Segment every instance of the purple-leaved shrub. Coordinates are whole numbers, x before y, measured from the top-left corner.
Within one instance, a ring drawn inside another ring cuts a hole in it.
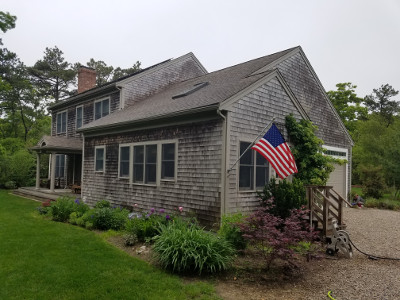
[[[267,206],[261,208],[246,218],[242,224],[240,224],[240,229],[244,237],[254,249],[260,253],[265,260],[267,269],[275,259],[280,259],[289,263],[296,267],[294,260],[296,253],[295,249],[301,241],[306,241],[310,242],[314,241],[317,236],[316,232],[310,230],[309,224],[305,218],[308,213],[303,207],[299,209],[291,209],[289,217],[284,219],[276,216],[270,213],[270,209],[274,206],[272,198],[267,201]]]

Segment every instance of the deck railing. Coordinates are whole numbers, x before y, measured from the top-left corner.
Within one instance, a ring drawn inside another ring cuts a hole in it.
[[[326,236],[330,226],[331,226],[333,220],[337,220],[339,226],[345,227],[343,220],[343,208],[345,204],[352,205],[330,186],[317,186],[311,185],[306,187],[308,204],[308,208],[310,211],[310,225],[313,226],[313,222],[317,222],[322,225],[322,232],[323,236]]]

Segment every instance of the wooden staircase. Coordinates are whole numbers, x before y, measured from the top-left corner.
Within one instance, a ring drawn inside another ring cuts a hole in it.
[[[332,228],[332,223],[335,219],[341,229],[345,229],[346,225],[344,224],[343,215],[343,208],[345,204],[352,206],[349,202],[338,193],[334,190],[332,186],[321,186],[311,185],[306,187],[306,195],[308,202],[308,208],[310,211],[310,224],[313,228],[322,229],[322,234],[325,238],[329,232]]]

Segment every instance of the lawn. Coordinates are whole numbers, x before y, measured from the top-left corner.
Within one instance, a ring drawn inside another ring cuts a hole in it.
[[[162,271],[144,262],[130,256],[111,245],[95,233],[79,227],[47,220],[37,214],[34,210],[40,203],[9,194],[5,191],[0,189],[0,299],[136,299],[218,299],[212,285],[202,282],[186,284],[178,277]]]

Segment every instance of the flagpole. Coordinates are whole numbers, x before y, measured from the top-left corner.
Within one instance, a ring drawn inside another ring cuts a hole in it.
[[[266,129],[267,128],[272,124],[275,119],[275,117],[273,117],[271,121],[266,125],[255,139],[245,150],[235,162],[232,166],[227,172],[229,173],[233,168],[240,160],[242,157],[254,144],[264,132]]]

